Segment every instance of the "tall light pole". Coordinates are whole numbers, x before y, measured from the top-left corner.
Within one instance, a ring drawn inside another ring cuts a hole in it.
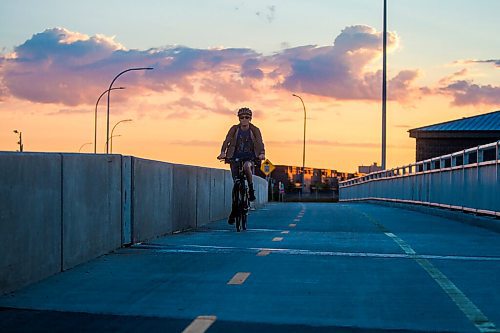
[[[97,100],[95,107],[95,126],[94,145],[94,153],[96,153],[97,135],[97,108],[100,100],[108,91],[109,90],[105,90],[99,97]],[[110,90],[125,89],[125,87],[124,87],[119,87],[115,88],[113,88]]]
[[[153,70],[153,68],[151,67],[141,67],[137,68],[130,68],[125,70],[121,72],[117,75],[115,77],[112,81],[107,91],[107,128],[106,139],[107,137],[106,146],[106,154],[110,153],[109,152],[109,138],[110,140],[109,134],[109,130],[110,100],[110,91],[112,90],[112,86],[118,77],[125,73],[130,71],[145,70]]]
[[[82,144],[79,149],[78,152],[80,153],[83,147],[87,145],[91,145],[92,143],[93,142],[89,142]]]
[[[306,108],[304,103],[301,97],[295,94],[292,94],[292,96],[294,96],[300,99],[302,103],[304,112],[304,126],[303,145],[303,155],[302,174],[302,193],[305,186],[305,149],[306,129]]]
[[[117,126],[119,124],[123,122],[129,122],[133,120],[131,119],[124,119],[126,120],[121,120],[114,125],[112,129],[110,138],[111,142],[111,148],[110,152],[112,153],[112,149],[113,145],[112,146],[113,140],[113,134],[114,130]]]
[[[383,17],[383,71],[382,94],[382,151],[381,166],[384,171],[386,168],[386,111],[387,89],[387,57],[386,53],[387,41],[387,0],[384,0]]]
[[[12,131],[16,134],[19,134],[19,141],[17,142],[19,145],[19,151],[22,152],[23,152],[22,134],[23,133],[17,130]]]

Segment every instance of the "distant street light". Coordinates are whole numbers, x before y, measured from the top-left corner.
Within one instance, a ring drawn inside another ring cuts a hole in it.
[[[123,135],[119,134],[118,135],[114,135],[109,138],[109,139],[112,143],[112,138],[115,137],[119,137]],[[105,143],[104,148],[106,148],[106,144],[108,143]]]
[[[83,147],[87,145],[91,145],[92,143],[93,142],[90,142],[82,144],[78,151],[80,153]]]
[[[113,145],[113,134],[114,130],[117,126],[119,124],[123,122],[129,122],[133,120],[131,119],[124,119],[126,120],[121,120],[115,124],[111,132],[111,138],[110,136],[111,143],[111,147],[110,151],[112,154],[113,147],[112,149]]]
[[[12,131],[16,134],[19,134],[19,141],[16,143],[19,144],[19,151],[22,152],[23,152],[22,134],[22,132],[21,132],[17,130]]]
[[[387,57],[386,53],[387,43],[387,0],[384,0],[383,27],[383,66],[382,99],[382,159],[381,164],[382,170],[386,170],[386,111],[387,89]]]
[[[292,96],[294,96],[300,99],[302,103],[304,112],[304,127],[303,146],[303,155],[302,174],[302,192],[305,186],[305,174],[304,176],[305,170],[305,149],[306,129],[306,108],[304,103],[301,97],[295,94],[292,94]]]
[[[100,100],[103,96],[105,94],[109,91],[107,90],[105,90],[99,97],[97,100],[95,107],[95,126],[94,145],[94,153],[96,153],[97,137],[97,108]],[[125,87],[118,87],[116,88],[112,88],[111,90],[125,89]]]
[[[113,83],[115,82],[118,77],[125,73],[130,71],[145,70],[153,70],[153,68],[151,67],[141,67],[139,68],[130,68],[125,70],[121,72],[117,75],[115,77],[112,81],[107,91],[107,128],[106,139],[107,137],[106,146],[106,154],[110,153],[109,152],[109,138],[110,140],[109,133],[109,126],[110,106],[110,91],[111,93]]]

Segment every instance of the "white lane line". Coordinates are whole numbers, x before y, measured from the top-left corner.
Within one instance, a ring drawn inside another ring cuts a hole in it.
[[[270,254],[272,252],[269,250],[263,250],[259,252],[258,251],[257,256],[266,256]]]
[[[276,237],[271,240],[274,242],[279,242],[283,240],[283,237]]]
[[[289,234],[290,231],[286,230],[288,231],[282,231],[281,234]]]
[[[296,224],[289,224],[289,227],[296,227]]]
[[[299,222],[300,220],[300,218],[296,218],[295,220],[294,218],[294,222]]]
[[[227,284],[230,285],[240,285],[244,283],[251,273],[247,272],[238,272],[240,273],[236,273],[233,277]]]
[[[500,262],[500,257],[461,256],[451,255],[439,255],[395,253],[380,253],[358,252],[343,252],[321,251],[315,251],[299,249],[279,249],[231,247],[213,246],[188,244],[182,245],[157,245],[151,246],[139,245],[135,245],[130,249],[152,249],[160,253],[206,253],[210,252],[219,253],[232,253],[236,251],[247,251],[258,252],[262,250],[269,250],[273,252],[285,254],[300,255],[331,256],[365,257],[396,259],[422,259],[445,260],[472,261],[489,261]]]
[[[448,295],[466,316],[476,327],[481,332],[498,332],[494,323],[490,321],[474,303],[450,280],[437,268],[426,259],[420,258],[415,258],[416,262],[429,274]],[[387,232],[385,234],[392,239],[402,248],[404,252],[410,255],[414,255],[417,253],[406,242],[394,234]]]
[[[190,323],[190,325],[185,328],[182,332],[183,333],[202,333],[204,332],[216,321],[217,317],[215,316],[198,316],[197,318]]]

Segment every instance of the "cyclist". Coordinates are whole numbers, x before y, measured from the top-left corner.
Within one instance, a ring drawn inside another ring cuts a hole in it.
[[[233,181],[236,181],[238,176],[238,164],[231,160],[236,158],[245,161],[243,165],[249,188],[249,200],[254,202],[256,198],[253,184],[252,175],[255,161],[260,161],[265,159],[265,149],[260,130],[255,125],[251,124],[252,112],[248,107],[242,107],[238,111],[239,124],[234,125],[230,128],[222,145],[221,154],[216,158],[229,160]],[[232,210],[227,223],[233,224],[235,219],[235,204],[233,201]]]

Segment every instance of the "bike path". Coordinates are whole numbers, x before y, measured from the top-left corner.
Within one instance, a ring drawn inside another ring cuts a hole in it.
[[[193,328],[197,332],[367,332],[463,332],[494,331],[500,321],[500,282],[500,244],[497,233],[442,218],[415,212],[369,204],[314,204],[290,203],[268,205],[263,209],[250,212],[249,231],[238,233],[223,220],[192,231],[168,236],[119,250],[6,296],[0,298],[0,332],[59,331],[78,330],[84,332],[110,331],[123,332],[149,331],[156,332],[182,332]]]

